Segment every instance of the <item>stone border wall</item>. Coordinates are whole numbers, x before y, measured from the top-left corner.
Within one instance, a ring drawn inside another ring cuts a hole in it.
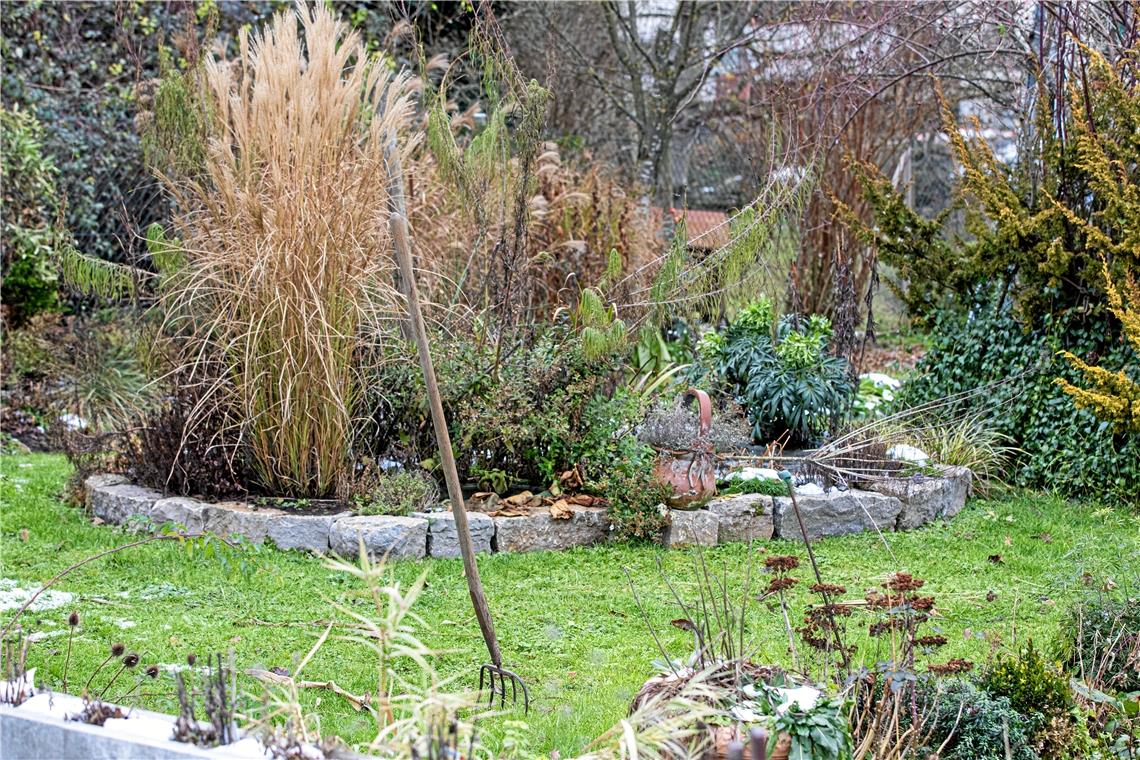
[[[96,475],[85,481],[86,504],[93,515],[106,523],[139,525],[153,530],[170,523],[192,532],[208,531],[224,536],[241,536],[254,543],[271,542],[280,548],[355,556],[361,540],[370,553],[398,558],[459,557],[458,538],[455,523],[449,512],[415,513],[410,516],[355,516],[349,513],[309,516],[272,508],[256,508],[241,502],[207,503],[184,497],[167,497],[156,491],[131,484],[117,475]],[[867,485],[867,490],[855,489],[797,493],[797,500],[809,539],[871,531],[884,532],[913,529],[937,519],[952,518],[963,507],[972,487],[972,473],[967,469],[945,467],[941,475],[884,479]],[[780,538],[802,540],[790,498],[748,494],[716,498],[697,511],[670,510],[671,521],[663,537],[664,546],[703,545]],[[476,551],[488,553],[562,550],[605,543],[612,537],[604,509],[573,506],[572,516],[558,520],[541,508],[526,516],[496,517],[474,512],[468,516]]]

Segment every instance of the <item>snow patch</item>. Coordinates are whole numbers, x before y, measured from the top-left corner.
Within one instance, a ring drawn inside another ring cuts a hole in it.
[[[35,591],[21,588],[17,580],[0,578],[0,611],[14,610],[19,608],[32,597]],[[27,609],[33,612],[43,611],[53,609],[70,604],[75,600],[75,595],[69,592],[49,590],[39,596]]]
[[[738,470],[734,471],[727,476],[727,480],[779,480],[779,476],[777,471],[773,469],[767,468],[745,467]]]
[[[887,450],[886,456],[891,459],[913,463],[924,467],[929,461],[929,455],[917,447],[907,444],[898,444]]]

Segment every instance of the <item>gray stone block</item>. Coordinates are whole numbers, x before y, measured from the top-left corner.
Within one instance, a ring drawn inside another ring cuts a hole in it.
[[[90,511],[92,508],[92,495],[94,490],[101,487],[113,486],[128,483],[128,479],[125,476],[117,474],[97,474],[88,477],[84,482],[84,499],[86,508]]]
[[[896,525],[897,531],[914,529],[941,517],[951,517],[958,513],[964,505],[969,491],[972,473],[966,468],[943,468],[944,475],[940,477],[925,476],[921,475],[903,478],[887,478],[870,482],[865,487],[871,491],[899,499],[902,506]]]
[[[240,536],[255,544],[262,544],[266,538],[271,521],[282,514],[279,510],[269,509],[261,509],[255,510],[247,504],[239,502],[221,502],[208,505],[205,512],[204,529],[219,536],[226,537]]]
[[[372,556],[388,556],[392,558],[421,558],[426,556],[428,521],[422,518],[390,516],[353,516],[337,518],[332,524],[329,536],[329,545],[332,552],[348,559],[357,558],[359,551],[359,543],[363,539],[366,550]]]
[[[818,495],[797,495],[797,501],[808,537],[811,541],[823,537],[843,535],[876,530],[884,532],[893,530],[902,509],[902,503],[898,498],[877,493],[853,489],[846,491],[831,491]],[[774,501],[775,535],[783,539],[802,540],[802,535],[790,497],[776,497]]]
[[[330,533],[333,522],[337,519],[349,516],[349,512],[338,515],[328,515],[324,516],[283,514],[274,516],[267,522],[266,537],[275,544],[278,549],[287,550],[304,550],[324,553],[329,550]]]
[[[159,491],[127,484],[118,485],[102,485],[91,488],[89,498],[92,514],[110,524],[123,524],[134,516],[148,517],[155,503],[164,497]]]
[[[718,543],[737,542],[745,542],[770,539],[774,531],[774,521],[772,503],[772,497],[762,494],[742,494],[725,498],[715,499],[707,505],[707,510],[718,517]]]
[[[454,517],[450,512],[433,512],[429,513],[413,513],[413,517],[427,519],[429,526],[427,541],[428,556],[440,558],[452,558],[461,556],[458,533]],[[468,523],[473,545],[476,553],[490,553],[496,528],[494,518],[482,513],[468,512]]]
[[[206,515],[209,505],[191,498],[181,497],[172,497],[158,500],[152,509],[150,515],[150,520],[156,528],[168,523],[174,523],[185,528],[186,532],[195,533],[201,532],[205,529]]]
[[[950,484],[950,493],[945,510],[938,517],[952,518],[964,507],[967,500],[973,491],[973,473],[969,468],[962,466],[940,466],[943,476]]]
[[[685,511],[681,510],[670,510],[670,524],[665,530],[663,542],[667,547],[694,545],[714,546],[718,543],[719,519],[716,513],[706,510]]]
[[[494,546],[496,551],[518,552],[563,550],[578,546],[594,545],[606,541],[609,535],[609,523],[604,510],[573,506],[574,514],[570,519],[555,519],[546,511],[523,517],[496,517]]]

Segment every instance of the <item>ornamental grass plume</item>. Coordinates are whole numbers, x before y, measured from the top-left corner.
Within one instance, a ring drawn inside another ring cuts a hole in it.
[[[246,448],[260,488],[288,496],[320,497],[335,492],[350,473],[351,451],[360,424],[365,375],[402,313],[388,236],[384,147],[397,134],[400,152],[409,152],[418,140],[410,131],[412,78],[392,73],[390,62],[369,53],[361,39],[324,4],[302,5],[278,14],[262,32],[240,36],[240,58],[233,64],[208,58],[204,66],[203,106],[209,114],[203,170],[183,180],[168,180],[179,210],[174,226],[180,241],[176,270],[164,274],[160,306],[179,368],[173,372],[206,391],[192,414],[201,420],[222,409]]]

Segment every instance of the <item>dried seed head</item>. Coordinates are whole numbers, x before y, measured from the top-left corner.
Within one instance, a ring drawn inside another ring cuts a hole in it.
[[[797,579],[789,577],[777,577],[772,579],[771,580],[768,587],[768,593],[777,593],[789,589],[797,584]]]
[[[928,666],[929,671],[937,675],[951,675],[964,673],[973,669],[975,663],[961,658],[955,658],[942,665],[932,664]]]
[[[80,621],[79,615],[77,611],[72,611],[68,618],[68,625],[71,627],[77,627]]]
[[[797,556],[788,555],[786,556],[770,556],[766,558],[764,563],[767,568],[776,572],[785,572],[799,567],[799,560]]]
[[[194,666],[196,659],[196,654],[192,652],[188,654],[186,659],[189,666]]]
[[[122,656],[125,650],[125,646],[121,643],[113,643],[111,647],[111,656],[116,657]]]
[[[138,654],[133,652],[126,655],[123,659],[123,665],[128,668],[132,668],[136,666],[139,662],[140,658]]]
[[[920,597],[915,596],[911,601],[911,605],[917,610],[928,611],[934,608],[934,599],[932,596]]]
[[[924,585],[924,580],[912,576],[911,574],[903,572],[898,572],[890,575],[886,583],[881,585],[888,590],[903,592],[914,591],[920,588]]]
[[[144,674],[153,679],[159,675],[159,669],[157,665],[152,664],[147,667]]]

